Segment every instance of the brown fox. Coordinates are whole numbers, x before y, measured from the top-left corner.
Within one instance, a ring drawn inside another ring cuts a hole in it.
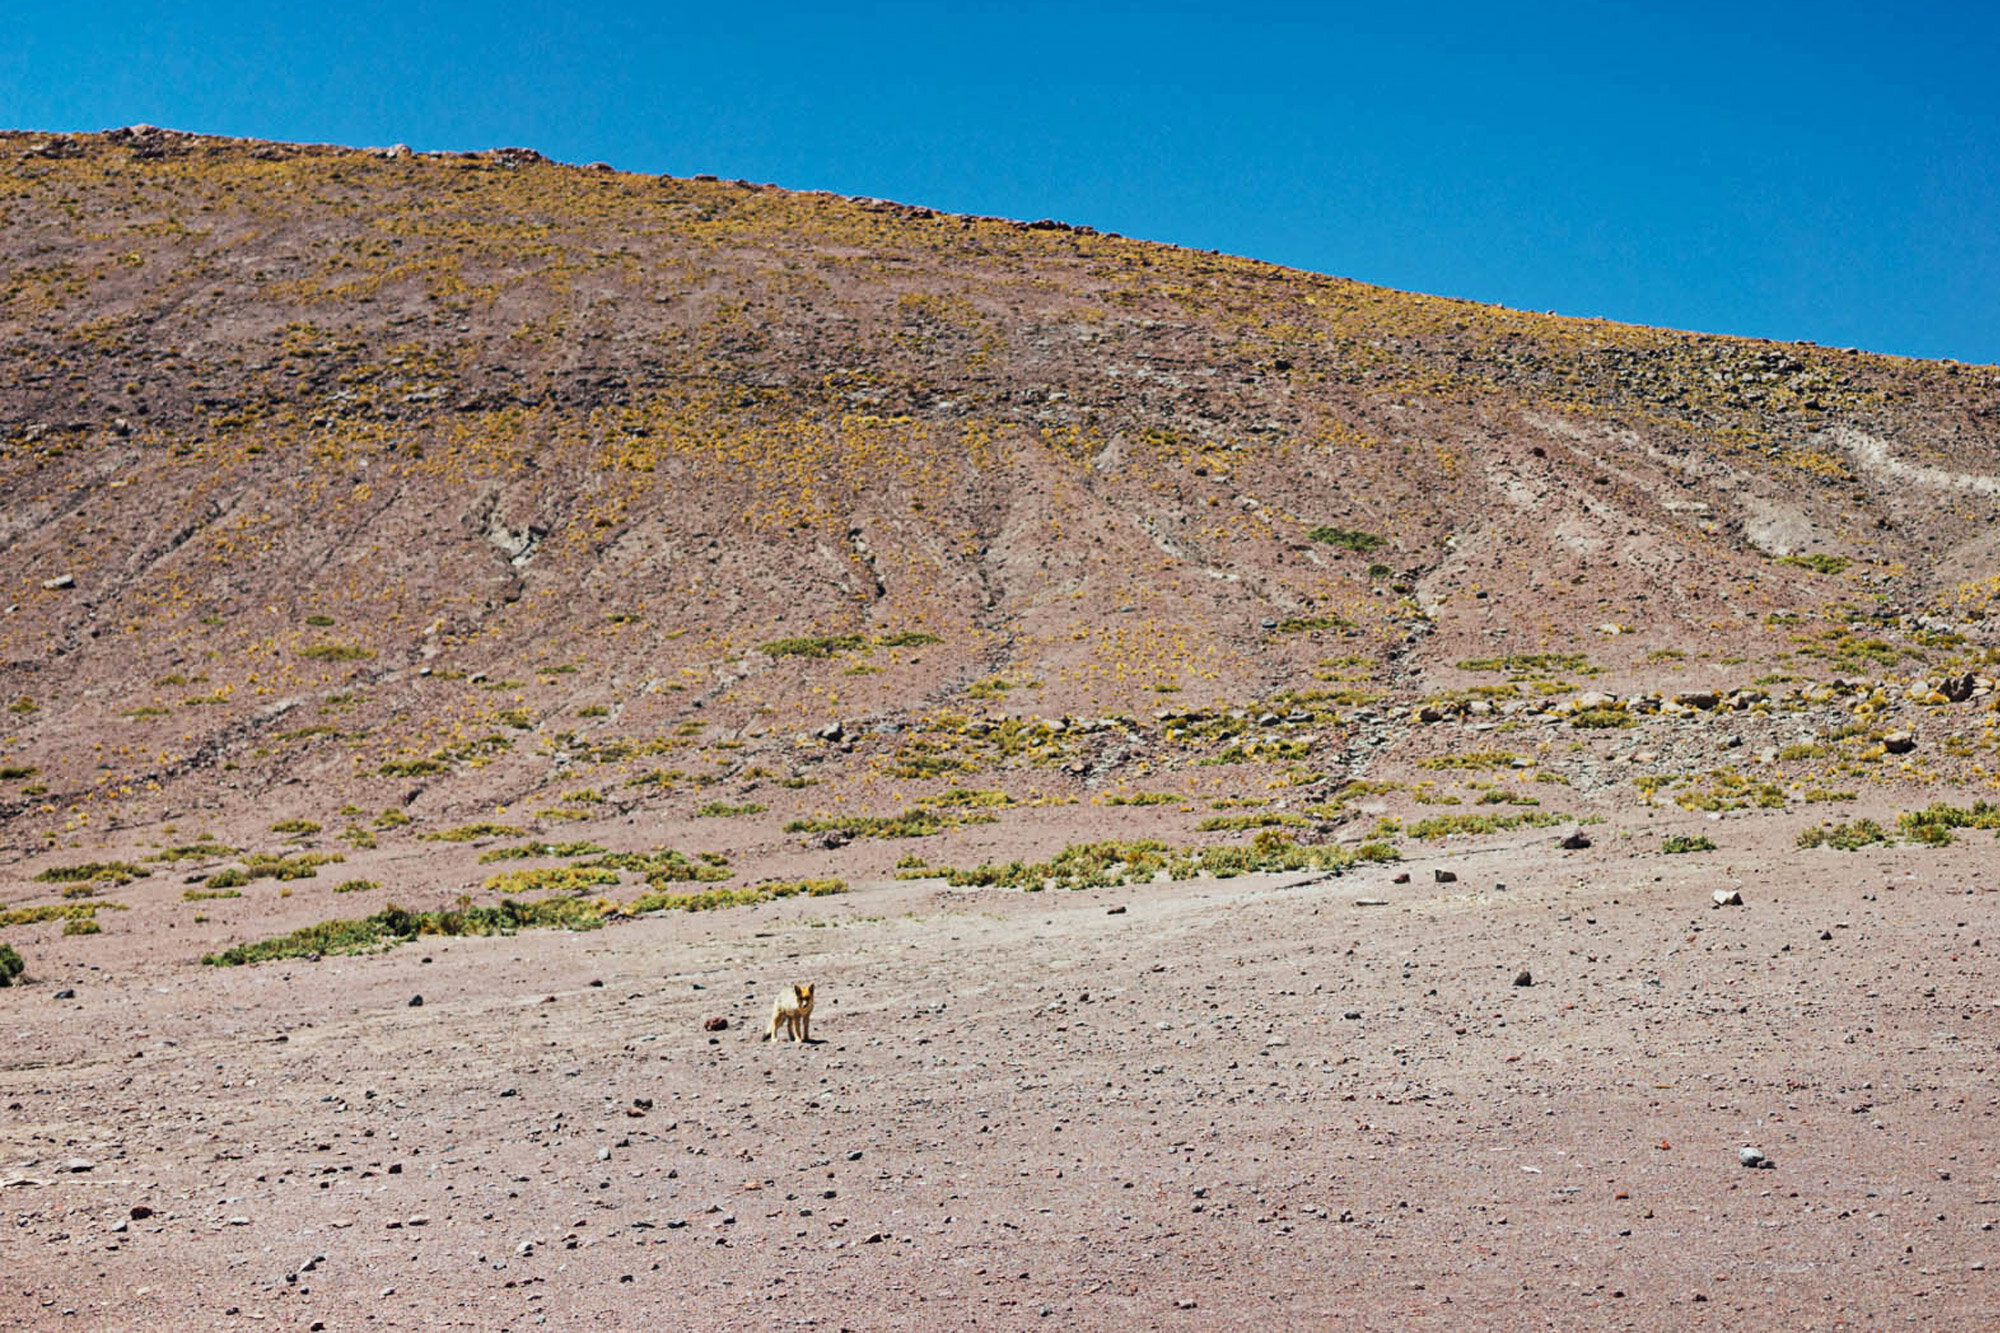
[[[776,1037],[781,1026],[799,1043],[809,1042],[809,1023],[814,1001],[812,983],[792,985],[781,992],[774,1005],[771,1018],[764,1040],[769,1041]]]

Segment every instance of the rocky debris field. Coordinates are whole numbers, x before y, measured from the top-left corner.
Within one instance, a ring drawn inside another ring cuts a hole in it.
[[[10,1257],[0,1319],[24,1327],[231,1326],[240,1319],[324,1328],[663,1322],[685,1327],[1215,1327],[1338,1320],[1366,1327],[1984,1327],[1990,1319],[2000,1166],[1995,1157],[1996,887],[1990,846],[1798,856],[1773,822],[1743,816],[1727,879],[1742,905],[1716,906],[1717,868],[1659,856],[1603,829],[1579,852],[1537,835],[1334,875],[1267,875],[1036,894],[890,880],[827,899],[658,916],[590,932],[418,940],[381,954],[225,968],[79,966],[7,994],[12,1045],[0,1085],[8,1125],[0,1174]],[[795,979],[817,985],[812,1045],[760,1041],[772,995]]]

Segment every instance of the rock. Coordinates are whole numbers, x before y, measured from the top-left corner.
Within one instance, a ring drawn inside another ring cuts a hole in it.
[[[837,742],[845,738],[844,726],[838,721],[824,725],[816,730],[814,734],[817,739],[832,742]]]
[[[729,1026],[728,1018],[721,1016],[711,1016],[704,1021],[704,1030],[713,1032],[727,1030]]]
[[[75,998],[76,994],[75,988],[65,987],[53,993],[52,998],[58,1000],[65,1000]]]
[[[408,1007],[422,1007],[424,1001],[422,995],[418,994],[412,996],[408,1002]]]
[[[1408,871],[1403,871],[1394,876],[1392,883],[1399,885],[1405,885],[1411,882],[1411,877]]]
[[[1583,711],[1616,708],[1620,702],[1616,696],[1600,691],[1590,691],[1579,694],[1573,701],[1572,706],[1576,711]]]
[[[1114,915],[1125,914],[1128,910],[1125,905],[1116,905],[1106,909],[1106,915]]]
[[[94,1170],[95,1164],[92,1160],[81,1157],[73,1157],[63,1162],[60,1169],[65,1172],[81,1174]]]
[[[1720,701],[1718,694],[1711,690],[1692,690],[1678,693],[1674,696],[1674,702],[1684,707],[1706,710],[1715,708]]]
[[[144,1220],[154,1215],[154,1210],[145,1205],[134,1205],[129,1211],[130,1218],[134,1220]]]
[[[1581,850],[1591,848],[1592,842],[1588,835],[1581,829],[1575,829],[1562,838],[1559,846],[1565,850]]]
[[[1434,871],[1434,882],[1438,884],[1453,883],[1457,881],[1457,876],[1453,871],[1439,869]]]
[[[1355,907],[1381,907],[1389,905],[1388,900],[1379,898],[1361,898],[1355,900]]]
[[[825,850],[835,850],[844,846],[851,842],[853,836],[849,831],[842,829],[827,830],[817,840],[819,847]]]
[[[1515,977],[1512,984],[1517,987],[1530,987],[1534,984],[1532,974],[1528,969],[1522,969]]]
[[[1957,703],[1966,702],[1972,698],[1978,685],[1978,677],[1973,673],[1969,672],[1959,677],[1949,677],[1939,683],[1938,690],[1949,702]]]
[[[1737,1150],[1737,1159],[1742,1166],[1752,1169],[1773,1169],[1776,1163],[1759,1149],[1745,1145]]]
[[[1912,732],[1900,730],[1888,733],[1882,738],[1885,751],[1890,754],[1906,754],[1916,749],[1916,738]]]
[[[41,584],[42,589],[52,591],[69,589],[75,587],[75,578],[71,575],[66,574],[45,580]]]
[[[1712,893],[1712,898],[1715,906],[1743,906],[1743,901],[1740,891],[1733,889],[1723,889],[1717,888]]]
[[[600,1147],[597,1151],[597,1161],[604,1162],[609,1161],[611,1157],[611,1150],[607,1147]]]

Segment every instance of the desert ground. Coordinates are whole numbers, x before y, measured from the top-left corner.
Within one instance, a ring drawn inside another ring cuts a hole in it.
[[[1991,845],[1800,854],[1783,814],[1745,812],[1685,825],[1728,831],[1728,867],[1652,854],[1660,825],[1597,826],[1590,849],[1563,852],[1546,833],[1331,874],[1268,875],[1037,893],[882,880],[834,897],[498,937],[425,939],[373,955],[210,969],[168,957],[141,933],[49,960],[44,984],[11,990],[1,1187],[10,1224],[2,1320],[19,1328],[216,1327],[901,1327],[1990,1328],[2000,1184],[1995,1144],[1996,904]],[[794,979],[818,985],[811,1045],[761,1042],[771,996]]]
[[[523,148],[438,152],[272,143],[137,126],[93,135],[0,131],[0,982],[0,1327],[1369,1328],[1992,1328],[2000,854],[2000,369],[1506,310],[1111,234],[756,183],[559,164]],[[776,993],[815,985],[811,1044],[760,1042]]]

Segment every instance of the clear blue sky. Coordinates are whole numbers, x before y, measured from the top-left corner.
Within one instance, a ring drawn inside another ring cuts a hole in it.
[[[0,7],[0,124],[81,131],[137,122],[236,135],[425,148],[532,146],[560,159],[679,174],[704,172],[1022,218],[1051,217],[1428,292],[1648,323],[2000,363],[2000,5],[1782,0],[1640,4],[1430,0],[1430,4],[936,3],[600,3],[179,3],[11,3]]]

